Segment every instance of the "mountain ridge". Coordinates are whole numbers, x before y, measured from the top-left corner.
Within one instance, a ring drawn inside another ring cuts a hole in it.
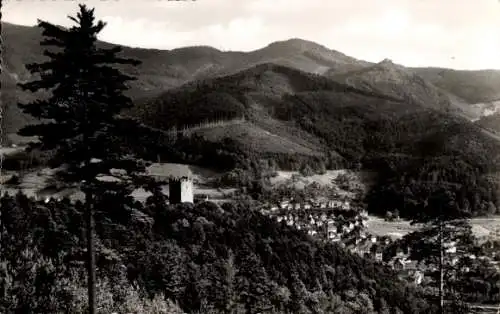
[[[143,78],[133,92],[141,91],[162,90],[181,85],[190,80],[234,73],[263,62],[272,62],[296,68],[307,72],[316,73],[318,68],[325,67],[329,69],[320,70],[325,72],[332,69],[338,73],[361,69],[375,63],[360,60],[312,41],[296,38],[292,38],[271,43],[262,48],[247,52],[239,51],[222,51],[216,48],[205,45],[175,48],[170,50],[143,48],[134,48],[121,45],[124,55],[142,60],[143,64],[135,71],[128,67],[124,67],[130,75],[140,71]],[[4,27],[6,67],[23,79],[28,74],[23,64],[39,61],[42,56],[42,48],[38,45],[42,34],[36,27],[24,26],[3,22]],[[457,76],[459,81],[455,84],[464,84],[467,75],[485,78],[480,82],[487,85],[487,90],[493,90],[493,83],[486,84],[493,79],[500,81],[500,71],[491,70],[469,71],[446,69],[428,67],[426,68],[408,68],[438,86],[466,100],[479,98],[475,96],[464,95],[463,89],[452,86],[448,77]],[[495,97],[500,98],[500,90],[490,91]],[[99,45],[106,47],[115,44],[99,41]],[[483,101],[490,101],[495,99],[479,99]],[[443,72],[447,81],[443,82]],[[467,83],[474,86],[478,84]]]
[[[137,81],[131,83],[131,90],[127,92],[136,102],[143,103],[161,95],[164,91],[179,88],[192,82],[236,74],[261,64],[275,64],[306,72],[328,76],[332,73],[337,76],[366,71],[377,64],[359,60],[311,41],[295,38],[271,43],[264,47],[250,52],[224,51],[208,46],[183,47],[169,50],[133,48],[122,46],[124,56],[142,61],[141,65],[136,68],[125,66],[120,68],[126,73],[138,77]],[[27,80],[30,76],[25,67],[27,63],[42,61],[42,48],[39,44],[42,34],[36,27],[22,26],[4,22],[5,58],[7,71],[2,74],[2,81],[7,83],[2,96],[7,114],[6,133],[13,134],[24,124],[31,120],[23,115],[14,103],[19,100],[25,101],[33,96],[20,91],[15,85],[16,82]],[[409,76],[415,72],[424,83],[424,88],[418,88],[413,94],[423,93],[425,97],[418,96],[418,102],[429,103],[441,97],[447,102],[457,104],[469,119],[477,119],[467,106],[468,100],[481,98],[471,92],[464,96],[462,83],[467,80],[466,74],[491,78],[498,74],[500,87],[500,71],[479,71],[458,72],[450,69],[416,68],[408,68],[398,65],[398,70]],[[404,95],[411,88],[402,84],[397,92],[381,87],[380,83],[371,82],[369,77],[369,91],[385,94],[390,97]],[[497,93],[490,81],[484,79],[486,85],[481,85],[478,90],[488,90],[492,98]],[[444,81],[440,74],[444,70],[447,77],[457,74],[458,80]],[[113,44],[99,41],[98,46],[108,47]],[[395,65],[386,59],[377,65]],[[430,95],[425,95],[426,87],[431,89]],[[463,91],[461,96],[457,96],[457,90]],[[468,82],[469,88],[473,82]]]

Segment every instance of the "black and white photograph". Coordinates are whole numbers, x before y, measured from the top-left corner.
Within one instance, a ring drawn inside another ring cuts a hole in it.
[[[500,314],[500,0],[0,0],[0,314],[451,314]]]

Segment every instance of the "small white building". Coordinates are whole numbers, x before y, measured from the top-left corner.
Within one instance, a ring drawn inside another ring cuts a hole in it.
[[[331,201],[331,207],[334,208],[341,208],[343,204],[342,203],[342,202],[338,200],[333,200],[335,201]]]
[[[317,233],[317,231],[315,230],[309,230],[308,233],[312,236],[316,235]]]
[[[414,280],[414,284],[419,285],[421,284],[424,278],[424,274],[420,271],[417,270],[413,272],[412,276]]]

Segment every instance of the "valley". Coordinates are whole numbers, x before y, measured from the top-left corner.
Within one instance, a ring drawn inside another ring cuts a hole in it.
[[[500,303],[500,136],[498,104],[500,97],[500,71],[468,71],[434,68],[410,68],[387,59],[375,62],[360,60],[311,41],[297,38],[274,42],[250,52],[222,51],[205,45],[167,50],[120,47],[96,39],[100,26],[92,27],[94,11],[80,5],[77,33],[42,21],[38,28],[1,23],[4,42],[1,103],[2,108],[3,164],[0,180],[2,196],[2,240],[0,264],[13,274],[5,289],[12,298],[0,305],[32,312],[83,312],[85,275],[98,281],[88,285],[114,302],[112,312],[153,313],[154,302],[192,313],[435,313],[436,273],[447,267],[446,300],[459,293],[466,303]],[[39,42],[47,36],[66,48],[59,54],[46,52]],[[149,309],[115,311],[130,299],[149,304]],[[36,139],[32,152],[25,151],[27,141]],[[51,282],[38,288],[40,275]],[[426,226],[409,224],[417,220]]]
[[[333,191],[343,199],[351,201],[355,198],[355,194],[349,190],[355,185],[367,190],[373,183],[376,172],[362,172],[354,173],[348,169],[326,170],[325,174],[304,175],[297,171],[277,171],[270,179],[271,188],[276,188],[284,186],[300,190],[314,183]],[[190,176],[193,180],[193,194],[198,201],[209,201],[221,204],[225,202],[235,201],[234,197],[241,193],[238,186],[220,188],[217,183],[217,179],[225,173],[197,166],[172,163],[154,163],[147,168],[149,176],[165,178],[172,176]],[[43,189],[51,179],[53,171],[46,169],[34,169],[21,174],[21,179],[18,185],[13,186],[3,183],[0,192],[14,194],[21,191],[28,196],[43,199],[49,197],[59,198],[66,197],[75,200],[84,200],[83,194],[76,189],[50,190]],[[378,236],[388,236],[394,239],[398,239],[418,229],[420,226],[412,226],[409,221],[402,219],[394,221],[387,221],[382,217],[368,215],[366,232]],[[488,239],[500,239],[500,215],[487,217],[475,217],[470,220],[475,236],[484,241]],[[137,201],[144,202],[151,194],[141,189],[137,189],[131,194]],[[338,176],[348,175],[350,188],[341,188],[336,181]],[[25,147],[17,147],[13,148],[1,148],[0,153],[5,156],[21,151]],[[5,182],[14,175],[19,175],[19,172],[3,171],[0,182]],[[164,193],[168,195],[168,184],[162,187]]]

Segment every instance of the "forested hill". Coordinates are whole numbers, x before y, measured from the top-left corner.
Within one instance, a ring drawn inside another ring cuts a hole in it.
[[[212,119],[247,118],[243,123],[198,130],[192,133],[204,137],[208,142],[220,144],[222,149],[229,152],[223,157],[225,164],[251,165],[251,160],[268,159],[282,169],[298,170],[307,166],[314,170],[358,167],[379,172],[379,179],[376,183],[374,191],[393,186],[392,194],[381,193],[373,210],[381,214],[389,208],[405,206],[387,202],[402,199],[402,193],[409,189],[418,194],[425,184],[428,169],[440,169],[443,179],[456,187],[457,198],[475,214],[497,213],[500,205],[498,179],[500,143],[497,139],[486,135],[483,130],[472,122],[442,108],[437,103],[434,108],[429,104],[421,105],[417,102],[407,102],[394,96],[384,95],[383,91],[364,90],[333,81],[323,76],[310,74],[283,66],[264,64],[229,76],[194,82],[166,92],[155,99],[136,107],[133,115],[142,119],[145,124],[167,130],[172,125],[184,126]],[[239,162],[227,163],[226,157],[232,154]],[[195,147],[209,147],[205,144],[197,144],[189,151],[196,152]],[[222,163],[213,158],[212,166]],[[183,138],[184,144],[190,140]]]
[[[193,313],[385,313],[433,313],[416,289],[401,281],[386,267],[348,253],[336,245],[317,242],[301,231],[276,222],[244,205],[224,205],[220,207],[211,203],[173,207],[152,199],[145,207],[135,204],[125,205],[116,200],[107,199],[96,207],[102,209],[96,217],[98,277],[105,285],[99,287],[100,304],[112,312],[118,307],[130,311],[130,302],[136,302],[151,310],[152,302],[137,295],[153,296],[162,293],[186,312]],[[12,268],[9,275],[15,280],[6,286],[7,296],[16,295],[18,299],[3,298],[0,302],[0,311],[5,313],[17,311],[43,313],[71,312],[80,313],[85,303],[79,302],[85,283],[83,273],[84,253],[83,206],[79,203],[72,205],[66,201],[35,204],[23,196],[2,198],[4,229],[3,242],[9,249],[1,262]],[[131,291],[138,291],[132,301],[122,303],[120,298],[132,298]],[[126,277],[136,286],[135,290],[127,285]]]

